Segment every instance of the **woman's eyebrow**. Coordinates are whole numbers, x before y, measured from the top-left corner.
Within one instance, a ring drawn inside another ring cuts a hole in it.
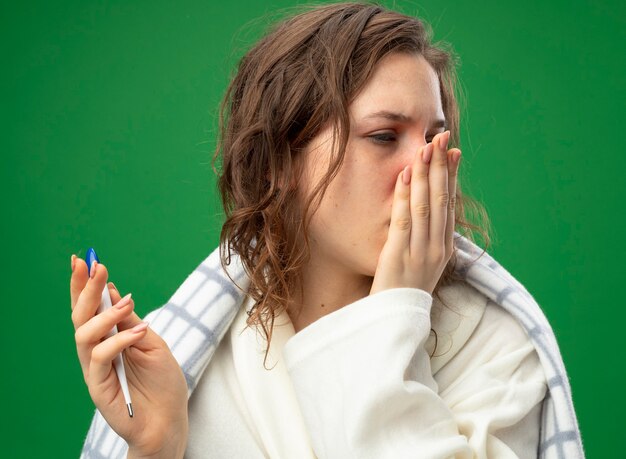
[[[376,118],[381,118],[393,121],[405,123],[409,123],[413,121],[412,117],[409,116],[402,113],[384,110],[376,112],[366,115],[363,120],[375,119]],[[434,128],[442,128],[447,129],[447,123],[445,119],[438,119],[433,121],[432,126]]]

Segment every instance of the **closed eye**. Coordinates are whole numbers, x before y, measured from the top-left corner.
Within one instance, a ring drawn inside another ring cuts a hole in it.
[[[379,133],[368,136],[373,143],[381,145],[386,145],[391,143],[397,140],[397,135],[392,132],[385,132],[383,133]]]
[[[392,143],[397,140],[397,134],[392,132],[386,132],[382,133],[373,134],[368,136],[373,143],[381,145],[387,145]],[[434,135],[431,137],[425,139],[427,143],[431,143],[434,139]]]

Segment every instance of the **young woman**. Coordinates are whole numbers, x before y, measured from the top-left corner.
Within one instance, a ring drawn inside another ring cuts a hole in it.
[[[221,161],[219,185],[227,217],[218,248],[186,279],[166,306],[148,315],[149,326],[133,313],[134,302],[109,283],[106,266],[95,264],[88,273],[85,261],[72,256],[71,299],[78,354],[86,382],[97,411],[83,450],[83,457],[413,457],[582,457],[583,453],[565,371],[552,332],[532,297],[508,272],[471,241],[471,230],[487,231],[464,220],[465,208],[477,204],[462,195],[457,177],[460,163],[459,116],[455,95],[454,61],[450,52],[430,42],[430,35],[421,21],[371,4],[335,4],[312,8],[280,23],[245,55],[223,101],[221,137],[216,154]],[[123,351],[135,416],[128,416],[112,360]],[[109,311],[95,315],[106,284],[115,305]],[[121,332],[105,338],[114,324]]]

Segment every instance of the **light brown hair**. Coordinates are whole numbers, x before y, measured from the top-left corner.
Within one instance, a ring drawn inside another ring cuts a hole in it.
[[[220,134],[214,160],[221,159],[218,183],[226,216],[220,237],[222,263],[225,267],[230,263],[231,249],[238,254],[251,282],[248,293],[254,301],[247,323],[262,328],[269,347],[275,317],[287,306],[300,285],[300,269],[309,257],[307,226],[328,185],[341,167],[350,130],[349,105],[363,87],[379,61],[390,53],[403,52],[422,55],[435,71],[439,79],[442,107],[450,134],[449,149],[459,144],[459,110],[455,91],[457,87],[455,55],[445,43],[431,44],[431,29],[418,19],[376,5],[360,3],[340,3],[311,7],[279,23],[244,55],[224,97],[220,114]],[[300,172],[298,158],[307,144],[328,123],[332,123],[335,136],[334,155],[328,170],[304,207],[300,208],[291,184],[297,183]],[[463,195],[457,182],[455,225],[457,232],[473,240],[472,231],[479,231],[487,247],[489,243],[489,220],[483,207],[470,197]],[[453,254],[434,291],[454,278],[455,253]],[[481,219],[481,224],[473,224],[465,217],[470,209]]]

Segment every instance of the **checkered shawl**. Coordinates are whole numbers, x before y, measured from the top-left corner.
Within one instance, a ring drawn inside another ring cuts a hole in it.
[[[466,238],[455,232],[457,260],[455,271],[468,283],[511,314],[527,332],[535,347],[546,374],[548,389],[542,408],[538,457],[548,459],[572,459],[585,458],[567,375],[554,334],[543,312],[530,294],[510,273],[485,252]],[[189,276],[165,305],[149,314],[146,318],[152,329],[165,339],[184,372],[190,396],[244,300],[249,281],[238,256],[234,253],[227,271],[235,282],[231,281],[221,266],[218,247]],[[97,409],[82,450],[81,458],[126,458],[127,444],[108,425]]]

